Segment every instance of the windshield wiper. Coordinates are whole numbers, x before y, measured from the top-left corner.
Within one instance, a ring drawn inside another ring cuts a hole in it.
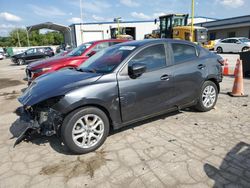
[[[85,72],[96,73],[96,69],[92,68],[79,68],[75,70],[78,70],[76,71]]]

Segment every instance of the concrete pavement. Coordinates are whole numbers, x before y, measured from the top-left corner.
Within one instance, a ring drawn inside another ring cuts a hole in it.
[[[250,118],[249,114],[250,108],[250,98],[231,98],[225,93],[232,90],[233,78],[225,77],[221,85],[221,89],[216,108],[206,113],[199,113],[188,108],[181,113],[172,113],[135,124],[121,130],[111,133],[104,144],[98,151],[84,155],[71,155],[56,137],[47,138],[43,137],[34,139],[29,142],[24,142],[13,148],[14,139],[9,131],[10,127],[18,118],[13,111],[20,105],[16,98],[26,86],[24,79],[24,66],[12,66],[9,60],[0,61],[0,156],[0,188],[11,187],[105,187],[186,187],[195,187],[199,188],[212,187],[250,187]],[[250,95],[250,80],[245,78],[245,91]]]

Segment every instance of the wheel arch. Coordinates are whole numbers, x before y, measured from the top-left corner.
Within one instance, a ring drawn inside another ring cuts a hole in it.
[[[219,83],[216,78],[212,78],[214,77],[210,78],[207,78],[206,81],[213,81],[211,82],[215,83],[216,87],[217,85],[218,93],[220,93],[220,87]]]
[[[94,107],[99,109],[103,111],[106,115],[109,120],[110,126],[110,128],[114,129],[113,128],[113,122],[111,116],[109,112],[104,106],[97,104],[92,103],[90,104],[85,104],[75,107],[77,108],[72,109],[66,113],[64,114],[64,118],[65,117],[72,112],[78,109],[83,108],[90,107]]]

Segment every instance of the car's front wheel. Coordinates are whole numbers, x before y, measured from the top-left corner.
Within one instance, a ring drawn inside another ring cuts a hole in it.
[[[203,85],[199,94],[198,102],[197,102],[196,106],[195,106],[198,111],[204,112],[209,111],[214,108],[215,105],[217,101],[218,95],[218,89],[215,83],[211,81],[205,81]]]
[[[61,129],[61,134],[63,143],[68,147],[68,149],[74,153],[78,154],[82,154],[90,152],[95,150],[103,144],[109,133],[109,120],[106,114],[101,110],[97,108],[93,107],[85,107],[76,110],[67,115],[63,122]]]
[[[217,50],[218,55],[219,54],[223,53],[223,51],[222,47],[217,47],[216,52]]]
[[[18,59],[17,62],[18,65],[24,65],[25,64],[25,60],[23,59]]]

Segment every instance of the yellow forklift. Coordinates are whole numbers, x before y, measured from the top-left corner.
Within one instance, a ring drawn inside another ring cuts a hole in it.
[[[188,25],[188,14],[168,14],[159,17],[160,23],[160,38],[170,38],[184,40],[191,41],[203,46],[207,44],[207,29],[203,27]],[[193,30],[193,34],[192,36],[192,32]]]

